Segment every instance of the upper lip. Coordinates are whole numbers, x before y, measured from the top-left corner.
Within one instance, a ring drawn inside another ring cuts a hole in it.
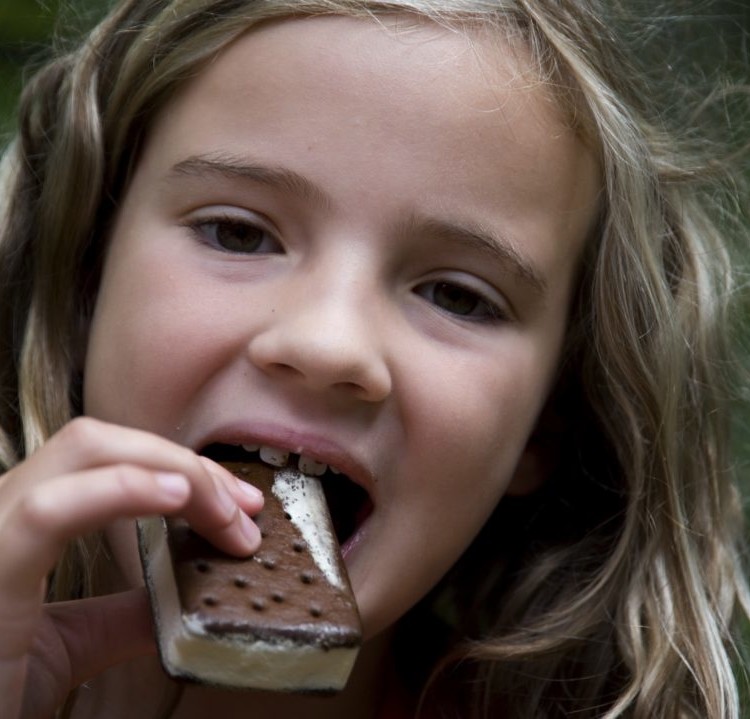
[[[355,456],[336,441],[318,434],[281,427],[271,427],[245,428],[237,426],[229,426],[213,430],[196,443],[197,452],[214,443],[237,445],[256,445],[273,447],[296,454],[305,456],[334,468],[345,474],[348,478],[365,489],[371,495],[375,483],[373,474],[363,459]]]

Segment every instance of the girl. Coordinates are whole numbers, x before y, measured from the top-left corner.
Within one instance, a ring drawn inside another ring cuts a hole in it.
[[[397,0],[123,0],[76,51],[44,67],[24,92],[18,136],[3,161],[0,259],[2,331],[0,426],[5,473],[0,484],[0,701],[3,717],[270,717],[740,717],[734,627],[750,606],[740,558],[741,513],[728,458],[726,302],[731,289],[726,248],[704,199],[717,188],[679,155],[629,71],[601,7],[586,0]],[[227,445],[267,447],[323,474],[367,637],[347,690],[333,699],[221,691],[167,681],[158,665],[133,537],[134,516],[177,514],[224,551],[242,556],[261,543],[252,519],[263,499],[214,463]]]

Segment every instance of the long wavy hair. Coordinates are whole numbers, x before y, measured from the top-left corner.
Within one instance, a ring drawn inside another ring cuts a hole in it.
[[[260,22],[294,15],[415,13],[459,31],[475,26],[525,40],[533,55],[536,71],[574,128],[599,157],[602,177],[601,218],[585,255],[558,386],[533,441],[548,449],[555,468],[543,489],[528,499],[503,501],[478,539],[441,585],[430,604],[453,630],[440,662],[431,657],[432,687],[445,716],[541,718],[739,719],[743,670],[733,634],[750,607],[742,559],[742,512],[730,450],[730,406],[733,368],[728,307],[737,289],[727,239],[736,209],[720,190],[727,176],[718,163],[701,161],[715,151],[684,132],[677,143],[655,94],[643,85],[616,32],[615,3],[572,0],[122,0],[76,49],[45,65],[27,85],[21,101],[18,131],[0,166],[0,461],[6,468],[32,452],[80,410],[80,366],[110,223],[128,183],[150,121],[171,96],[235,39]],[[73,543],[51,579],[52,599],[96,593],[97,571],[89,542]]]

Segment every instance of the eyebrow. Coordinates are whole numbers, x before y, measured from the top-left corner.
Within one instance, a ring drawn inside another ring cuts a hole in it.
[[[471,222],[454,222],[441,219],[412,217],[404,230],[422,232],[446,240],[485,256],[489,262],[502,265],[531,289],[538,297],[543,297],[547,291],[547,282],[535,265],[515,248],[515,243],[509,238],[497,234]]]
[[[333,204],[331,198],[318,186],[302,175],[287,168],[257,164],[231,155],[194,155],[174,165],[170,172],[170,176],[219,177],[234,179],[240,178],[287,191],[303,199],[328,208]]]
[[[547,292],[547,284],[543,276],[531,262],[516,250],[512,241],[471,222],[456,222],[435,218],[425,218],[414,215],[400,228],[403,233],[420,232],[444,239],[486,256],[489,262],[493,262],[509,268],[510,272],[524,282],[540,297]],[[301,198],[328,208],[333,205],[332,199],[319,186],[303,175],[284,167],[259,164],[228,154],[202,154],[188,157],[174,165],[169,174],[175,176],[243,178],[271,187],[288,191]]]

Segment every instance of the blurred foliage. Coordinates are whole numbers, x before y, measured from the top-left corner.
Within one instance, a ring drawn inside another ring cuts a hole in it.
[[[650,27],[654,37],[643,37],[653,47],[659,59],[657,72],[662,72],[664,61],[674,68],[676,82],[680,82],[700,65],[703,73],[710,75],[712,67],[736,72],[735,79],[748,80],[739,76],[750,67],[750,0],[672,0],[668,6],[678,11],[668,16],[659,12],[660,0],[613,0],[621,3],[639,20],[640,32],[648,35]],[[57,38],[73,39],[92,25],[115,0],[0,0],[0,141],[12,131],[15,106],[24,76],[51,54]]]
[[[0,0],[0,147],[13,129],[16,103],[25,75],[51,55],[55,37],[77,35],[93,24],[97,18],[101,17],[110,4],[110,0]]]

